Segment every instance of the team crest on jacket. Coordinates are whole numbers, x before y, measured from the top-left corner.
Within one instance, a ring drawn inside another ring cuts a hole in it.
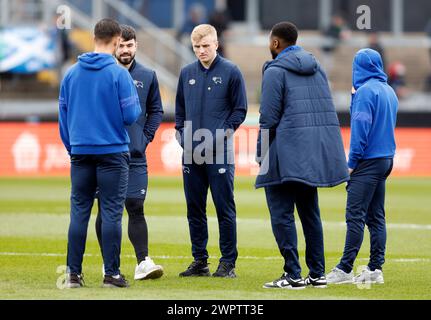
[[[195,85],[196,84],[196,80],[194,79],[190,79],[189,81],[189,85]]]
[[[134,83],[137,88],[144,88],[144,86],[143,82],[136,80],[134,80]]]
[[[190,168],[186,166],[183,166],[183,172],[186,174],[190,174]]]
[[[222,78],[220,77],[213,77],[212,79],[215,84],[222,84]]]
[[[225,168],[221,168],[218,170],[219,174],[225,174],[226,173],[226,169]]]

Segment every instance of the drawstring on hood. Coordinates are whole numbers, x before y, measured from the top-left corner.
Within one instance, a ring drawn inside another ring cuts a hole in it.
[[[377,51],[367,48],[365,49],[359,50],[354,59],[352,72],[353,76],[352,78],[353,86],[356,90],[364,84],[371,79],[377,79],[383,82],[387,82],[387,76],[383,69],[383,64],[382,59],[380,55]]]

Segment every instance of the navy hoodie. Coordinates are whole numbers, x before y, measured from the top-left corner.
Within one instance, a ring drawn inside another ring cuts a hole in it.
[[[87,53],[80,56],[78,61],[66,74],[61,84],[59,102],[59,122],[61,138],[69,154],[109,154],[129,151],[128,145],[130,141],[125,126],[131,124],[136,121],[141,112],[137,91],[129,72],[124,68],[119,66],[112,55],[97,53]]]
[[[380,158],[393,158],[395,153],[396,148],[394,130],[395,130],[398,104],[398,100],[394,91],[387,83],[387,77],[383,70],[381,55],[376,51],[368,48],[358,51],[353,62],[353,76],[352,80],[356,93],[352,95],[351,114],[351,139],[348,166],[352,169],[356,168],[360,160]]]
[[[349,177],[344,149],[338,119],[332,99],[326,75],[313,55],[298,46],[291,46],[286,49],[274,60],[266,64],[264,68],[260,113],[260,130],[265,129],[269,131],[269,150],[263,150],[264,145],[258,141],[258,157],[263,157],[260,173],[256,180],[256,187],[264,187],[293,181],[303,183],[315,187],[331,187],[347,181]]]

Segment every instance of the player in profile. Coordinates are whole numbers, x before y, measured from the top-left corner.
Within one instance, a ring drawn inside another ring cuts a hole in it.
[[[121,25],[121,40],[115,55],[120,65],[127,69],[132,77],[138,93],[142,113],[136,122],[126,127],[130,140],[129,149],[131,156],[127,194],[125,205],[128,215],[128,234],[135,251],[137,262],[134,278],[136,280],[143,280],[160,278],[163,274],[163,267],[157,264],[149,257],[148,242],[148,229],[144,213],[144,202],[147,194],[148,178],[146,151],[147,146],[153,139],[161,123],[163,115],[163,110],[156,73],[140,64],[135,59],[138,44],[135,31],[131,26]],[[102,242],[102,234],[103,218],[99,212],[96,221],[96,232],[100,245]]]

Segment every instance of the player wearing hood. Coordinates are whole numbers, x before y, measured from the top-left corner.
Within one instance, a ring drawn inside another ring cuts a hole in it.
[[[343,256],[339,264],[327,275],[328,283],[384,283],[382,268],[385,260],[386,232],[385,212],[384,208],[386,180],[392,170],[396,146],[394,133],[398,106],[398,100],[394,91],[387,83],[387,77],[383,70],[382,58],[378,52],[369,48],[358,51],[353,62],[353,80],[351,111],[351,133],[350,150],[348,164],[351,178],[347,188],[348,194],[346,212],[347,233]],[[370,259],[367,267],[354,278],[353,265],[362,244],[365,224],[367,225],[370,233]]]

